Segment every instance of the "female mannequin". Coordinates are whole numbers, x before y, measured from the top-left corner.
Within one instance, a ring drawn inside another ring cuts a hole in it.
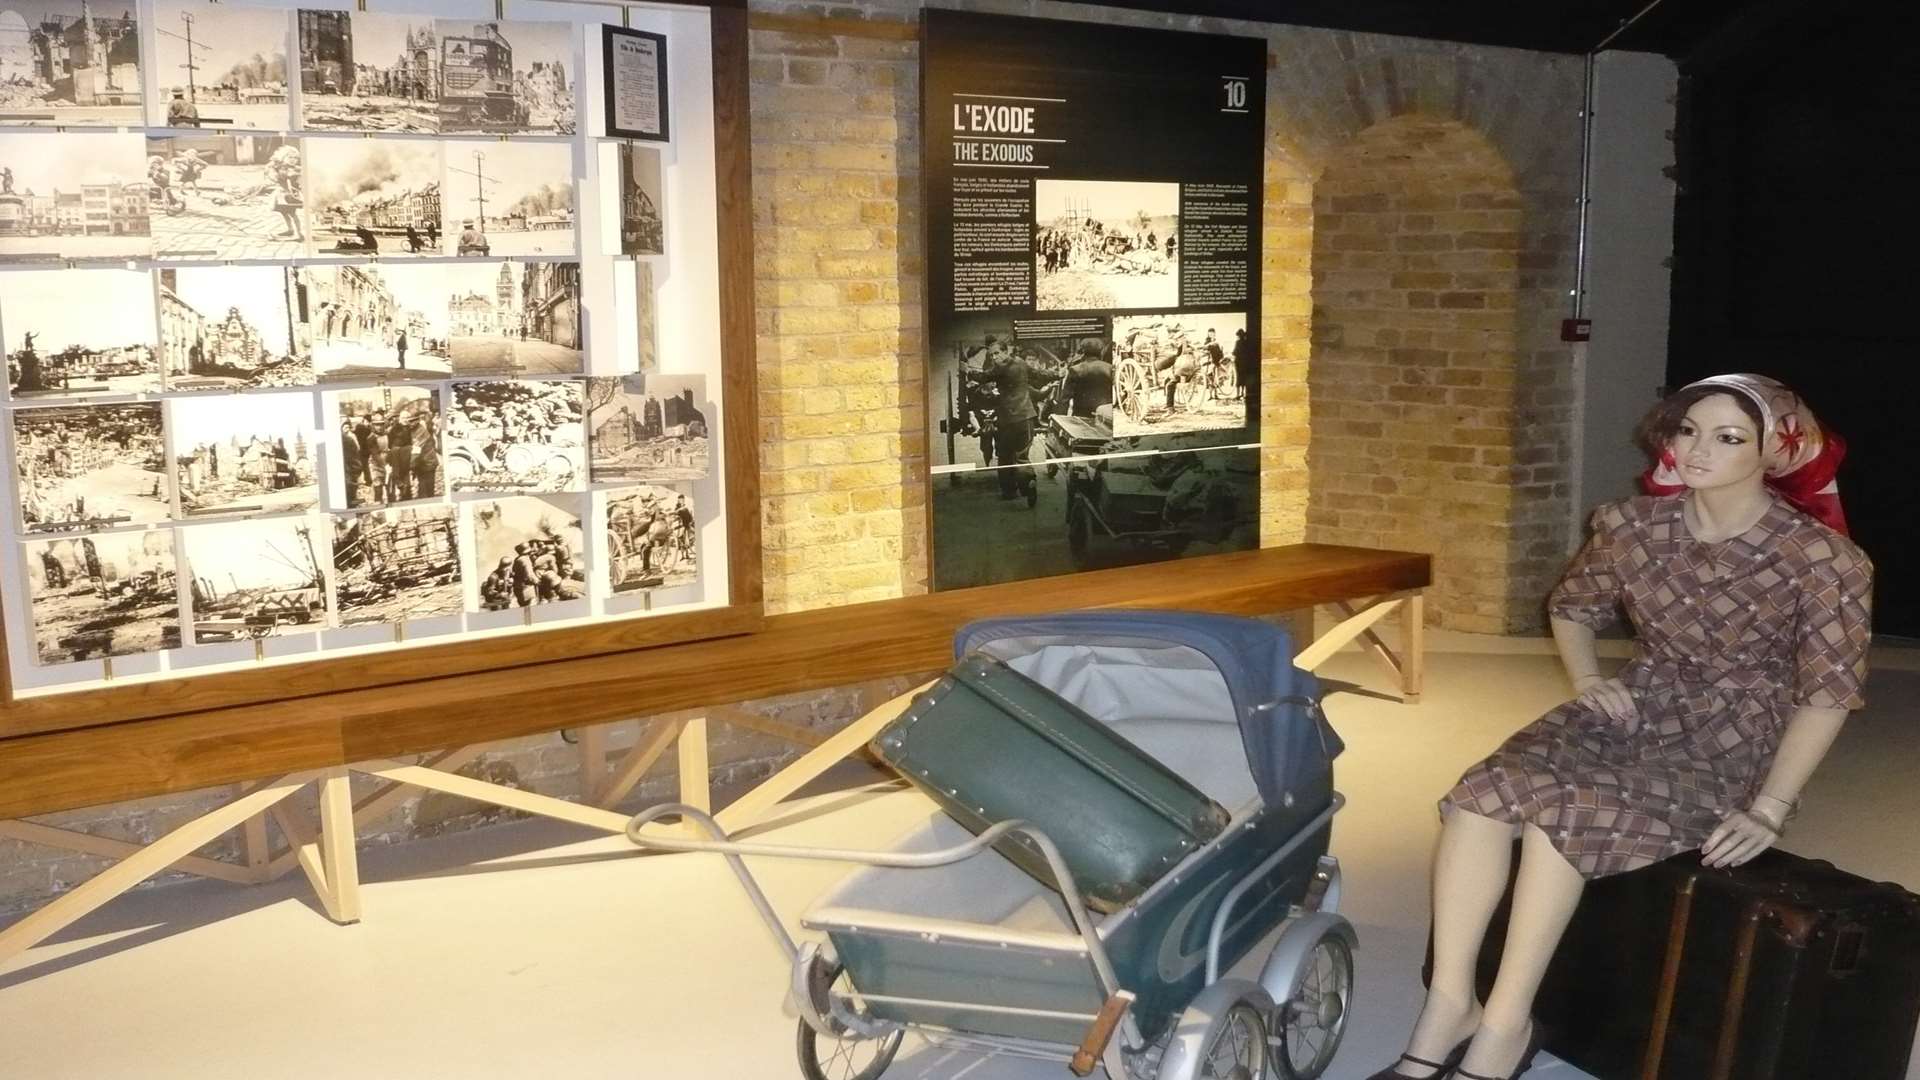
[[[1549,599],[1553,636],[1576,697],[1512,736],[1446,794],[1434,872],[1434,962],[1430,990],[1404,1056],[1372,1079],[1450,1077],[1499,1080],[1525,1072],[1539,1044],[1530,1012],[1535,992],[1587,880],[1636,868],[1698,846],[1708,867],[1741,865],[1777,841],[1803,786],[1831,744],[1847,712],[1862,705],[1872,565],[1845,534],[1831,475],[1845,446],[1821,431],[1798,398],[1772,379],[1736,374],[1693,383],[1665,400],[1643,421],[1639,438],[1659,463],[1644,481],[1656,495],[1603,506],[1594,515],[1595,531]],[[1474,998],[1473,973],[1485,930],[1505,888],[1515,835],[1522,846],[1508,933],[1496,983],[1484,1006]],[[1593,632],[1613,622],[1623,603],[1639,635],[1636,656],[1615,678],[1600,675]]]

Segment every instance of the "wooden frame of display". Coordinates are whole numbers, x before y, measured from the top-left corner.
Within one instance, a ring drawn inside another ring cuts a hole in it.
[[[724,605],[689,612],[610,620],[593,624],[221,673],[23,697],[14,695],[10,674],[0,669],[0,739],[152,718],[279,702],[439,679],[418,706],[442,716],[449,744],[465,741],[459,709],[444,709],[459,693],[444,681],[449,676],[481,677],[504,669],[565,659],[632,651],[676,642],[746,633],[759,628],[763,616],[753,283],[748,80],[748,30],[745,0],[674,0],[692,8],[706,7],[710,13],[721,379],[720,407],[724,418],[724,491],[728,596]],[[6,646],[4,625],[0,625],[0,651]]]

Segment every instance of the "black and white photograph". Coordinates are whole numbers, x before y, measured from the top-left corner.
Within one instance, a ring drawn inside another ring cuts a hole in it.
[[[447,254],[465,257],[551,255],[576,254],[573,148],[564,142],[479,142],[457,141],[445,143],[446,179],[443,201]]]
[[[12,412],[13,448],[22,519],[27,532],[77,532],[165,521],[172,515],[166,474],[162,409],[158,402],[20,408]]]
[[[0,263],[15,262],[103,259],[121,260],[145,257],[152,251],[148,203],[149,172],[143,136],[136,134],[45,135],[0,132]]]
[[[310,338],[316,377],[321,381],[384,379],[432,379],[449,374],[447,289],[438,276],[457,273],[462,267],[414,267],[346,264],[333,266],[309,265],[292,271],[296,293],[305,297],[305,334]]]
[[[388,279],[407,305],[429,311],[431,333],[444,340],[444,353],[455,376],[528,376],[580,374],[584,365],[580,311],[580,264],[575,261],[518,261],[394,268]]]
[[[113,269],[11,271],[0,277],[0,325],[3,329],[9,391],[13,397],[97,396],[159,391],[163,382],[156,346],[153,282],[148,272]],[[87,297],[87,304],[72,304],[73,297]]]
[[[308,181],[307,202],[311,254],[325,256],[378,256],[384,258],[440,255],[442,234],[442,158],[440,145],[432,140],[316,139],[305,139]]]
[[[149,210],[154,253],[158,259],[212,262],[247,260],[289,260],[306,252],[306,230],[303,201],[303,159],[300,145],[291,138],[274,135],[197,134],[156,137],[147,139]]]
[[[313,632],[323,629],[328,621],[326,593],[321,561],[325,544],[307,515],[204,525],[180,530],[184,566],[189,578],[193,642],[201,645]]]
[[[439,130],[437,103],[443,86],[440,43],[433,19],[425,16],[303,9],[295,13],[300,85],[300,127],[306,130],[399,133],[432,133]]]
[[[155,69],[158,74],[158,95],[149,104],[149,124],[168,128],[285,130],[290,127],[287,44],[291,20],[285,9],[253,8],[201,0],[155,0]]]
[[[467,571],[475,584],[474,611],[501,611],[585,598],[586,594],[584,523],[587,496],[576,494],[512,497],[470,502],[473,560]]]
[[[475,21],[443,17],[436,26],[440,42],[437,103],[438,130],[444,133],[512,133],[573,134],[576,123],[575,53],[577,32],[570,22]]]
[[[445,470],[450,491],[556,492],[583,489],[587,481],[583,380],[490,380],[454,383],[452,405],[446,419]]]
[[[638,372],[645,373],[654,372],[659,367],[657,342],[658,337],[657,298],[654,288],[654,277],[651,262],[636,259],[633,263],[635,293],[633,326],[636,337],[633,347]]]
[[[1035,307],[1039,310],[1097,310],[1177,307],[1179,303],[1179,185],[1175,183],[1040,179],[1035,181]]]
[[[41,666],[179,648],[181,635],[173,532],[159,529],[26,542],[23,546],[30,598],[29,611],[35,642],[34,659]]]
[[[182,513],[188,517],[213,515],[285,513],[310,509],[319,502],[313,450],[313,401],[309,394],[287,393],[238,396],[207,396],[173,399],[167,403],[176,486]]]
[[[614,594],[694,584],[698,579],[696,512],[691,495],[684,488],[650,484],[608,491],[606,503],[606,531],[609,587]]]
[[[1246,424],[1246,404],[1236,376],[1236,347],[1242,348],[1247,329],[1244,313],[1186,313],[1113,317],[1114,429],[1117,435],[1142,435],[1243,428]]]
[[[606,136],[664,141],[670,136],[670,115],[667,72],[667,37],[662,34],[603,24],[601,28]]]
[[[929,432],[931,465],[993,468],[1098,453],[1112,437],[1113,368],[1109,355],[1107,320],[1101,317],[1026,319],[996,314],[957,316],[946,320],[943,337],[931,347]],[[1007,488],[1012,499],[1019,491]]]
[[[664,202],[660,152],[653,147],[625,142],[617,148],[620,180],[620,221],[621,253],[627,255],[664,255]]]
[[[0,8],[0,125],[121,127],[141,124],[143,91],[137,10],[135,4],[92,4],[87,0],[10,0]]]
[[[158,271],[160,348],[169,391],[231,390],[312,385],[316,378],[304,329],[295,325],[295,280],[289,269],[272,266],[208,266],[165,269]]]
[[[439,399],[437,388],[409,386],[384,386],[375,388],[335,391],[324,395],[326,409],[338,425],[340,452],[334,459],[335,479],[329,488],[347,508],[368,508],[442,496]]]
[[[339,626],[387,624],[458,614],[463,610],[456,506],[428,505],[333,516],[334,609]]]
[[[705,401],[705,377],[651,374],[616,377],[596,377],[586,380],[591,477],[595,483],[643,480],[690,480],[704,478],[710,471],[710,441]]]

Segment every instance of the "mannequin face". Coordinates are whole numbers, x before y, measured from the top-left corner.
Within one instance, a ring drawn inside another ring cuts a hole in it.
[[[1752,420],[1730,394],[1714,394],[1694,403],[1688,410],[1670,445],[1683,482],[1692,490],[1722,489],[1761,483],[1762,471],[1760,432]]]

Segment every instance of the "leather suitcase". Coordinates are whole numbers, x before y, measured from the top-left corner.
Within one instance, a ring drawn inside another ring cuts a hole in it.
[[[1920,896],[1776,849],[1737,869],[1705,869],[1696,851],[1590,883],[1547,974],[1535,1006],[1549,1052],[1604,1080],[1904,1080],[1920,1013]],[[1497,972],[1507,915],[1503,901],[1479,958],[1477,980],[1484,996]]]
[[[975,834],[998,822],[1018,817],[1040,828],[1060,850],[1090,908],[1109,913],[1127,904],[1187,855],[1218,835],[1227,825],[1229,814],[1196,788],[1071,703],[997,661],[976,654],[961,661],[872,740],[873,752],[922,790],[958,822]],[[1008,837],[996,850],[1050,887],[1055,883],[1038,849],[1021,837]]]

